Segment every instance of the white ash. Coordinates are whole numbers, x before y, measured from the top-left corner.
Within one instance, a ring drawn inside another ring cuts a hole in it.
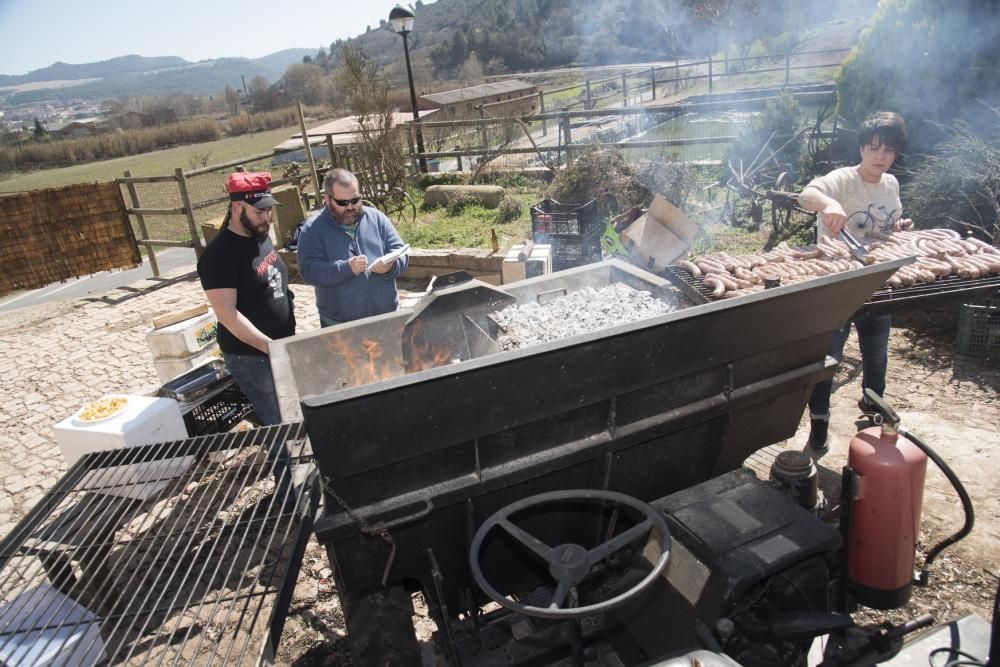
[[[676,307],[653,296],[650,292],[636,289],[622,283],[614,283],[600,288],[586,287],[543,303],[531,303],[511,305],[491,315],[503,331],[496,339],[502,350],[515,349],[584,333],[621,324],[674,312]]]

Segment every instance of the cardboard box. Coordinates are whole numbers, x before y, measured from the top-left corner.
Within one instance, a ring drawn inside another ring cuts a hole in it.
[[[635,264],[651,272],[662,271],[666,266],[685,255],[691,246],[699,229],[682,211],[661,196],[656,196],[646,213],[633,222],[621,232],[621,240]]]

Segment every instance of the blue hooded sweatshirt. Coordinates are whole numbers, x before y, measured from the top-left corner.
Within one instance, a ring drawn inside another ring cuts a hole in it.
[[[406,268],[408,259],[405,255],[397,259],[392,270],[382,275],[374,273],[354,275],[349,267],[349,257],[365,254],[370,264],[381,256],[405,245],[388,218],[376,209],[364,206],[353,238],[332,216],[327,208],[304,224],[299,235],[297,252],[299,272],[304,282],[314,286],[318,312],[327,319],[344,322],[394,311],[398,302],[395,280]]]

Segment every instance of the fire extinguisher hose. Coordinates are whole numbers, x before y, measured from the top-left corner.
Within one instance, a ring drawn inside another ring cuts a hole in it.
[[[929,575],[929,568],[933,560],[945,549],[961,540],[971,532],[974,524],[974,512],[971,500],[963,485],[955,474],[939,455],[917,435],[902,427],[898,427],[898,433],[906,437],[919,447],[940,469],[955,489],[961,501],[965,515],[965,523],[959,531],[935,545],[926,555],[921,571],[915,576],[914,584],[922,587],[928,585]]]

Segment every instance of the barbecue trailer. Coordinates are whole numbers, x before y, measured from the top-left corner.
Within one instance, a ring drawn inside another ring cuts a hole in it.
[[[271,356],[284,419],[304,421],[324,494],[314,532],[332,562],[355,661],[359,664],[420,664],[420,652],[412,622],[411,591],[422,591],[437,627],[434,649],[453,664],[546,664],[567,657],[582,664],[604,645],[628,665],[690,650],[723,650],[745,665],[802,664],[811,638],[849,625],[847,614],[833,614],[839,594],[836,567],[843,541],[837,529],[817,519],[815,508],[741,467],[750,454],[794,435],[814,383],[833,375],[836,363],[826,355],[832,331],[856,312],[906,259],[717,302],[615,259],[498,287],[473,280],[433,291],[412,308],[273,342]],[[649,292],[670,312],[514,349],[503,349],[497,312],[512,306],[547,303],[582,290],[617,284]],[[785,476],[793,480],[811,465],[808,455],[794,451],[785,457]]]

